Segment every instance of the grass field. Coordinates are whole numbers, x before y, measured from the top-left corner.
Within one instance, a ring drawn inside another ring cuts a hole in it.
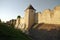
[[[8,24],[0,23],[0,40],[32,40],[28,37],[30,36],[28,36],[20,31],[20,30],[15,29],[11,26],[6,25]]]

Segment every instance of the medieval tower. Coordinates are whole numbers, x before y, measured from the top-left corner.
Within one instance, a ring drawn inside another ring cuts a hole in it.
[[[35,13],[35,9],[31,6],[33,5],[29,5],[29,6],[25,11],[25,20],[26,28],[28,31],[35,22],[35,17],[34,19]]]

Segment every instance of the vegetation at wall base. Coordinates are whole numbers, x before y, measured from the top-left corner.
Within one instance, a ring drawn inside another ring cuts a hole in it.
[[[0,40],[31,40],[29,36],[23,33],[19,30],[18,29],[14,29],[13,27],[8,25],[4,23],[0,23]]]

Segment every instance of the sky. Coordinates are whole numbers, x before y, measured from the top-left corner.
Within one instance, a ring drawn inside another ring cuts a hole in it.
[[[7,21],[11,20],[12,19],[16,19],[19,14],[21,17],[24,17],[24,10],[31,4],[36,10],[36,12],[41,12],[45,9],[51,9],[51,10],[56,6],[60,5],[60,0],[0,0],[0,18],[1,20],[6,22]]]

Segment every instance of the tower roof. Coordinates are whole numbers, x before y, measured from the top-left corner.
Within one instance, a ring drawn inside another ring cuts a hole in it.
[[[17,18],[21,18],[22,17],[18,15]]]
[[[26,11],[27,9],[31,9],[35,10],[31,4],[27,7]]]

